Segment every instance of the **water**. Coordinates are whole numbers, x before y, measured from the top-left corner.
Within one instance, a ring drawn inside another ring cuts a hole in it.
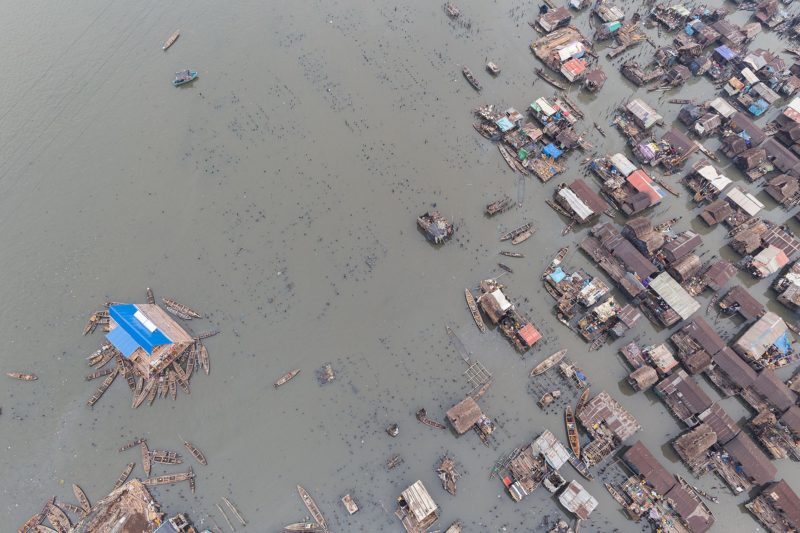
[[[493,145],[474,134],[470,110],[483,102],[523,108],[552,89],[532,74],[537,63],[528,50],[536,4],[508,0],[460,3],[462,21],[451,23],[437,3],[408,0],[397,2],[222,2],[194,1],[108,2],[8,4],[0,35],[5,59],[0,88],[0,242],[2,371],[36,371],[38,383],[1,382],[0,523],[20,525],[51,495],[72,502],[69,483],[79,483],[94,502],[106,494],[127,462],[139,460],[138,451],[116,452],[123,441],[145,435],[154,448],[181,449],[178,433],[197,444],[209,458],[209,467],[196,466],[197,495],[183,485],[153,489],[166,511],[187,511],[197,522],[224,524],[214,505],[224,495],[235,502],[251,525],[241,530],[271,531],[308,515],[294,489],[299,482],[316,498],[333,531],[399,531],[401,527],[392,513],[398,493],[421,478],[442,509],[440,528],[459,518],[469,531],[532,531],[562,515],[556,500],[543,490],[515,505],[488,473],[495,460],[548,428],[564,437],[562,407],[578,395],[573,391],[544,413],[534,404],[539,395],[526,374],[541,358],[564,346],[591,377],[593,391],[608,390],[644,423],[640,437],[671,471],[685,472],[667,443],[683,430],[652,394],[633,395],[623,381],[628,371],[612,345],[589,355],[583,342],[556,321],[538,276],[558,247],[579,241],[586,229],[559,238],[563,222],[543,204],[558,182],[581,175],[581,153],[571,154],[568,172],[547,184],[527,183],[523,207],[490,220],[482,216],[483,205],[504,193],[516,199],[517,183]],[[207,341],[213,372],[192,379],[192,394],[133,411],[124,381],[118,379],[92,411],[84,404],[99,382],[87,383],[85,356],[97,349],[101,335],[79,336],[86,317],[106,300],[144,302],[146,286],[207,313],[193,330],[219,328],[223,334]],[[463,289],[499,272],[497,236],[525,221],[534,221],[538,233],[520,248],[526,259],[502,259],[516,271],[502,278],[513,296],[547,338],[522,360],[496,331],[478,334],[463,303]],[[493,448],[485,448],[472,432],[459,438],[418,424],[412,414],[423,405],[436,420],[468,392],[463,361],[449,344],[443,324],[449,323],[497,381],[479,404],[498,424]],[[615,69],[629,56],[647,62],[653,49],[645,44],[611,62],[600,59],[611,78],[598,96],[572,94],[588,115],[583,125],[600,152],[621,150],[625,141],[607,125],[612,109],[635,93]],[[601,503],[583,530],[637,531],[598,482],[586,483],[566,466],[564,476],[579,479]],[[720,229],[709,230],[695,220],[685,194],[654,209],[654,221],[682,213],[681,230],[690,226],[704,235],[708,253],[731,258]],[[715,510],[718,529],[755,530],[757,525],[718,480],[708,475],[697,484],[722,498]],[[456,239],[439,250],[429,246],[415,228],[415,217],[434,206],[457,222]],[[667,98],[712,97],[707,80],[694,80],[671,94],[638,92],[671,121],[679,111]],[[455,457],[462,475],[455,499],[442,490],[433,469],[446,450]],[[173,72],[189,67],[201,73],[195,84],[177,90],[169,85]],[[486,87],[479,96],[461,79],[461,65],[469,65]],[[313,371],[330,361],[338,375],[336,382],[319,387]],[[766,283],[739,278],[779,313]],[[668,335],[644,323],[634,334],[654,343]],[[302,374],[276,392],[270,383],[295,366]],[[783,460],[779,474],[798,487],[798,466]],[[362,509],[350,518],[339,500],[349,491]],[[599,273],[580,253],[571,253],[566,264]],[[743,423],[748,412],[733,399],[722,404]],[[165,54],[159,44],[180,27],[180,40]],[[494,80],[481,69],[488,58],[504,69]],[[773,221],[789,217],[760,193]],[[396,452],[406,461],[392,472],[382,466]],[[761,35],[756,45],[781,49],[773,35]],[[401,435],[392,440],[383,429],[396,421]],[[606,127],[607,139],[590,130],[593,120]],[[732,333],[740,324],[725,318],[719,328]],[[576,23],[588,33],[588,13],[581,13]],[[629,17],[640,4],[625,4]]]

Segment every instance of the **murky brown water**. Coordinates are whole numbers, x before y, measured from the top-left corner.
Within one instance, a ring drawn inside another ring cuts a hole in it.
[[[558,182],[581,174],[581,153],[571,154],[569,172],[545,185],[528,180],[524,206],[490,221],[481,214],[485,203],[502,193],[517,197],[516,181],[493,146],[472,131],[470,109],[484,102],[521,108],[552,89],[532,74],[537,63],[528,49],[536,6],[528,2],[463,0],[461,24],[450,22],[438,3],[409,0],[397,2],[129,2],[11,2],[0,21],[4,72],[0,82],[0,279],[1,371],[37,371],[36,383],[1,381],[0,524],[19,525],[52,494],[71,502],[69,484],[77,481],[94,501],[107,493],[127,461],[138,461],[138,452],[117,453],[122,442],[144,434],[153,447],[179,449],[178,433],[202,447],[210,466],[196,466],[198,493],[183,485],[153,490],[167,511],[187,510],[197,522],[211,514],[223,526],[214,505],[223,495],[233,499],[251,524],[246,531],[271,531],[307,516],[294,487],[300,482],[314,495],[334,531],[400,531],[392,512],[398,491],[421,478],[442,508],[442,528],[458,517],[470,531],[539,531],[543,518],[561,516],[557,502],[544,489],[517,505],[488,474],[495,459],[548,428],[563,436],[562,401],[543,414],[527,373],[536,361],[558,348],[566,346],[592,379],[594,390],[608,389],[643,422],[642,440],[674,471],[684,472],[668,443],[683,430],[653,395],[632,395],[624,382],[627,370],[612,346],[588,355],[585,345],[556,321],[538,275],[558,246],[580,240],[580,233],[559,238],[562,222],[543,202]],[[219,328],[223,334],[208,341],[213,372],[193,378],[191,396],[132,411],[124,381],[118,379],[92,411],[84,405],[98,383],[87,384],[85,357],[99,346],[100,336],[79,336],[87,315],[107,299],[142,302],[146,286],[209,313],[194,329]],[[478,334],[463,303],[463,288],[497,273],[498,234],[529,219],[539,228],[503,282],[548,339],[523,361],[497,332]],[[462,360],[448,343],[444,323],[449,322],[497,382],[480,404],[498,423],[495,449],[485,448],[472,433],[459,438],[417,424],[412,414],[423,405],[435,419],[468,392]],[[613,108],[634,93],[615,68],[628,57],[651,58],[652,48],[647,44],[604,65],[611,78],[599,96],[575,95],[591,122],[606,123]],[[456,240],[438,250],[428,245],[415,228],[414,218],[434,204],[457,222]],[[694,221],[686,195],[654,210],[656,221],[682,212],[682,224],[704,234],[707,253],[731,257],[720,228],[712,231]],[[636,530],[598,482],[585,484],[601,503],[584,530]],[[755,530],[758,526],[726,490],[709,490],[723,499],[715,508],[718,530]],[[455,499],[441,490],[433,466],[445,450],[455,455],[463,474]],[[201,72],[198,82],[180,91],[169,86],[173,72],[188,66]],[[621,150],[625,141],[608,126],[608,138],[589,132],[600,152]],[[670,94],[640,92],[670,120],[680,107],[666,103]],[[692,80],[679,97],[711,97],[713,88],[706,80]],[[313,371],[330,361],[339,375],[333,384],[318,386]],[[480,96],[466,84],[459,70],[469,64],[486,86]],[[350,491],[363,509],[349,518],[338,499]],[[295,366],[304,371],[277,392],[271,381]],[[503,66],[502,76],[493,80],[481,70],[488,57]],[[666,337],[646,323],[636,333],[644,343]],[[784,460],[780,472],[798,488],[800,469]],[[767,284],[741,278],[762,300],[771,299]],[[166,54],[159,45],[177,27],[183,34]],[[722,403],[736,419],[748,413],[735,399]],[[395,452],[406,462],[389,473],[382,465]],[[392,421],[400,424],[400,437],[391,440],[383,430]],[[566,263],[599,271],[574,252]],[[788,216],[760,194],[775,221]],[[760,36],[757,45],[782,48],[773,36]],[[722,484],[710,475],[698,483],[707,490]],[[732,333],[739,323],[720,319],[719,327]],[[588,13],[581,13],[576,23],[588,31]],[[641,5],[625,4],[629,16]]]

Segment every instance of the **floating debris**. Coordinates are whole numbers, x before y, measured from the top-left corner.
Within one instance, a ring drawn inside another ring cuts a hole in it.
[[[392,470],[403,462],[403,458],[399,455],[394,455],[387,460],[386,467],[388,470]]]
[[[438,476],[442,482],[442,485],[445,490],[452,495],[456,495],[456,480],[460,475],[455,468],[455,461],[446,454],[441,460],[440,464],[436,470]]]
[[[500,251],[499,253],[507,257],[518,258],[525,258],[524,254],[517,252],[504,251]]]
[[[388,434],[392,437],[397,437],[399,433],[399,427],[397,423],[389,425],[386,429],[387,433]]]
[[[235,531],[235,529],[232,523],[223,509],[219,504],[215,504],[217,508],[220,512],[227,523],[231,530],[231,531]]]
[[[317,380],[320,385],[324,385],[332,382],[335,380],[336,376],[331,363],[327,363],[320,368],[316,372]]]

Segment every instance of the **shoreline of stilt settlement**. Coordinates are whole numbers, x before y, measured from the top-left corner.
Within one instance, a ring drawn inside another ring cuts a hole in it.
[[[582,229],[580,241],[554,250],[541,278],[558,321],[585,341],[585,353],[569,353],[565,348],[549,353],[529,372],[542,410],[556,404],[565,418],[542,430],[531,442],[505,443],[516,447],[491,466],[489,479],[502,485],[512,502],[520,502],[543,487],[575,521],[530,526],[553,532],[577,531],[600,503],[585,487],[602,485],[630,519],[658,531],[703,533],[713,528],[716,497],[670,471],[636,436],[647,429],[607,390],[594,390],[580,360],[609,343],[617,343],[631,391],[659,398],[684,429],[668,443],[694,477],[717,476],[762,526],[772,533],[800,530],[800,497],[779,472],[774,460],[800,460],[800,379],[779,377],[796,366],[795,337],[800,327],[766,308],[741,285],[744,278],[770,279],[771,297],[795,314],[800,308],[800,240],[791,229],[800,218],[800,61],[789,64],[775,52],[750,46],[761,30],[780,34],[792,55],[800,57],[800,49],[788,45],[800,37],[800,16],[790,14],[775,0],[708,6],[655,3],[628,17],[621,5],[607,1],[570,0],[564,7],[547,0],[530,22],[537,83],[525,112],[484,103],[474,108],[476,132],[496,146],[507,167],[521,180],[559,181],[551,198],[542,199],[564,223],[562,237]],[[133,408],[189,391],[188,382],[200,367],[209,375],[210,363],[203,339],[215,333],[192,335],[174,319],[200,319],[203,315],[169,298],[159,307],[149,289],[147,304],[110,303],[92,316],[83,334],[102,328],[107,341],[88,361],[96,369],[86,380],[105,379],[86,404],[93,407],[119,374],[129,383]],[[150,531],[194,532],[184,514],[165,520],[147,487],[186,481],[195,490],[194,469],[150,475],[154,464],[174,466],[184,463],[177,450],[150,449],[147,440],[136,439],[119,450],[140,449],[144,479],[129,479],[136,462],[128,463],[109,495],[92,506],[80,487],[73,485],[77,506],[53,498],[18,531],[106,531],[120,511],[154,527]],[[462,301],[481,334],[502,336],[521,356],[535,349],[544,336],[516,302],[512,288],[498,277],[470,281]],[[444,330],[453,348],[465,361],[470,392],[442,415],[416,405],[416,420],[445,436],[475,432],[482,443],[496,446],[495,424],[478,403],[494,384],[494,377],[467,349],[450,324]],[[591,124],[569,93],[573,90],[601,93],[610,75],[599,67],[597,43],[611,43],[603,52],[612,59],[648,42],[653,54],[649,64],[624,59],[617,74],[655,96],[631,98],[620,105],[609,124]],[[425,533],[439,520],[440,508],[421,479],[399,492],[395,514],[408,533]],[[515,259],[525,258],[525,243],[538,230],[531,220],[520,220],[499,236],[502,274],[513,276]],[[680,107],[677,126],[669,127],[651,102],[663,93],[675,90],[694,78],[709,87],[705,101],[671,98],[669,103]],[[439,211],[427,211],[415,223],[432,247],[446,246],[457,230]],[[702,236],[687,226],[692,215],[724,236],[737,261],[705,257]],[[298,484],[297,493],[311,515],[306,521],[286,525],[284,531],[329,531],[327,519],[308,491]],[[652,210],[667,196],[688,194],[695,210],[651,221]],[[457,495],[458,459],[445,454],[434,469],[445,493]],[[750,413],[744,423],[736,422],[699,384],[706,380],[721,398],[737,397]],[[724,339],[702,315],[737,316],[738,331]],[[523,204],[504,195],[485,206],[486,217],[502,217]],[[590,139],[616,135],[605,128],[616,128],[621,142],[613,154],[596,153]],[[229,499],[216,506],[230,529],[246,520]],[[589,8],[596,33],[589,38],[571,24],[573,15]],[[758,187],[775,200],[784,219],[780,224],[766,218]],[[583,157],[589,179],[564,177],[568,157]],[[666,343],[647,342],[647,323],[670,332]],[[194,444],[178,438],[195,462],[206,466],[205,456]],[[732,9],[751,10],[753,18],[742,26],[729,19]],[[732,163],[745,178],[734,181],[719,170],[722,160]],[[483,88],[480,75],[463,66],[463,77],[477,92]],[[347,516],[360,511],[356,499],[349,493],[340,499]],[[595,268],[572,268],[570,254],[582,253]],[[463,13],[450,2],[443,9],[455,25]],[[655,27],[668,37],[656,45],[645,30]],[[294,369],[276,380],[275,389],[288,383],[301,369]],[[7,372],[10,378],[35,382],[35,373]],[[405,461],[400,453],[387,458],[387,471]],[[485,66],[491,77],[502,76],[501,67],[491,61]],[[396,422],[385,429],[391,439],[401,432]],[[455,521],[445,533],[460,533],[462,525]],[[711,151],[703,143],[718,139],[719,149]],[[332,368],[322,369],[323,379],[334,380]]]

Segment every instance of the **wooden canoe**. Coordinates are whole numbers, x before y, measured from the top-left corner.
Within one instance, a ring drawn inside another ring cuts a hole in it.
[[[563,91],[567,90],[565,86],[546,73],[540,68],[536,68],[535,71],[538,76],[553,86]]]
[[[180,35],[180,31],[176,30],[164,43],[161,50],[165,51],[172,46],[179,37]],[[151,293],[149,287],[148,290],[149,296]]]
[[[589,387],[582,392],[577,403],[575,411],[575,416],[579,416],[582,411],[585,407],[588,401],[590,391]]]
[[[150,452],[150,458],[153,463],[176,465],[177,464],[182,464],[182,459],[178,453],[174,451],[170,450],[154,450]]]
[[[146,475],[149,476],[151,471],[151,459],[150,452],[145,439],[140,443],[140,447],[142,462],[143,469]]]
[[[59,533],[65,533],[71,529],[71,523],[66,513],[57,505],[54,503],[50,505],[48,512],[47,518]]]
[[[39,514],[35,514],[28,519],[18,530],[18,533],[28,533],[30,529],[34,527],[39,516]]]
[[[72,488],[73,492],[81,507],[86,513],[90,512],[91,508],[90,502],[84,491],[77,485],[73,483]]]
[[[525,258],[524,254],[517,252],[504,251],[500,251],[499,254],[505,256],[515,258]]]
[[[319,526],[319,524],[311,522],[299,522],[284,526],[284,532],[289,533],[299,532],[316,533],[322,533],[326,531]]]
[[[42,524],[39,524],[35,525],[33,529],[34,529],[35,533],[59,533],[59,531],[55,529],[49,527]],[[24,533],[28,533],[26,529]]]
[[[478,309],[477,304],[474,297],[468,287],[465,292],[466,303],[476,325],[482,334],[486,331],[486,327]]]
[[[285,374],[275,381],[274,388],[277,388],[283,385],[296,376],[300,371],[300,369],[294,369]]]
[[[128,463],[127,465],[116,481],[114,486],[114,490],[120,487],[126,482],[132,471],[136,463]]]
[[[462,73],[467,80],[474,89],[478,91],[482,91],[482,86],[474,76],[470,69],[465,66],[462,69]]]
[[[199,349],[198,356],[200,364],[206,374],[209,375],[210,371],[210,364],[209,355],[207,350],[205,346],[201,343],[199,343],[200,348]]]
[[[513,237],[511,241],[512,245],[522,244],[521,243],[527,240],[533,235],[533,231],[529,229]]]
[[[190,468],[190,471],[159,476],[142,480],[142,484],[150,486],[172,484],[190,480],[194,475]]]
[[[565,424],[569,442],[571,448],[576,457],[580,457],[580,442],[577,425],[576,425],[571,404],[566,406],[565,413]]]
[[[183,442],[184,446],[199,463],[205,466],[208,464],[207,460],[203,453],[195,446],[191,443],[179,436]]]
[[[518,236],[526,232],[532,228],[532,223],[527,223],[513,230],[508,232],[500,237],[500,241],[505,241],[513,239]]]
[[[510,274],[514,274],[512,273],[514,272],[512,268],[502,263],[499,263],[498,261],[498,266],[506,272]]]
[[[567,349],[563,349],[554,353],[540,363],[531,371],[530,376],[531,377],[537,376],[542,374],[560,362],[565,356],[567,352]]]
[[[301,485],[297,485],[298,492],[303,502],[316,522],[321,526],[323,530],[327,530],[327,523],[317,505],[306,490]]]
[[[7,372],[6,375],[11,378],[24,381],[33,381],[38,380],[37,374],[29,373]]]
[[[155,304],[155,300],[153,292],[151,288],[147,287],[146,290],[147,303],[153,305],[151,304]]]
[[[202,315],[198,312],[187,306],[169,298],[162,298],[162,301],[168,310],[181,318],[202,318]]]

